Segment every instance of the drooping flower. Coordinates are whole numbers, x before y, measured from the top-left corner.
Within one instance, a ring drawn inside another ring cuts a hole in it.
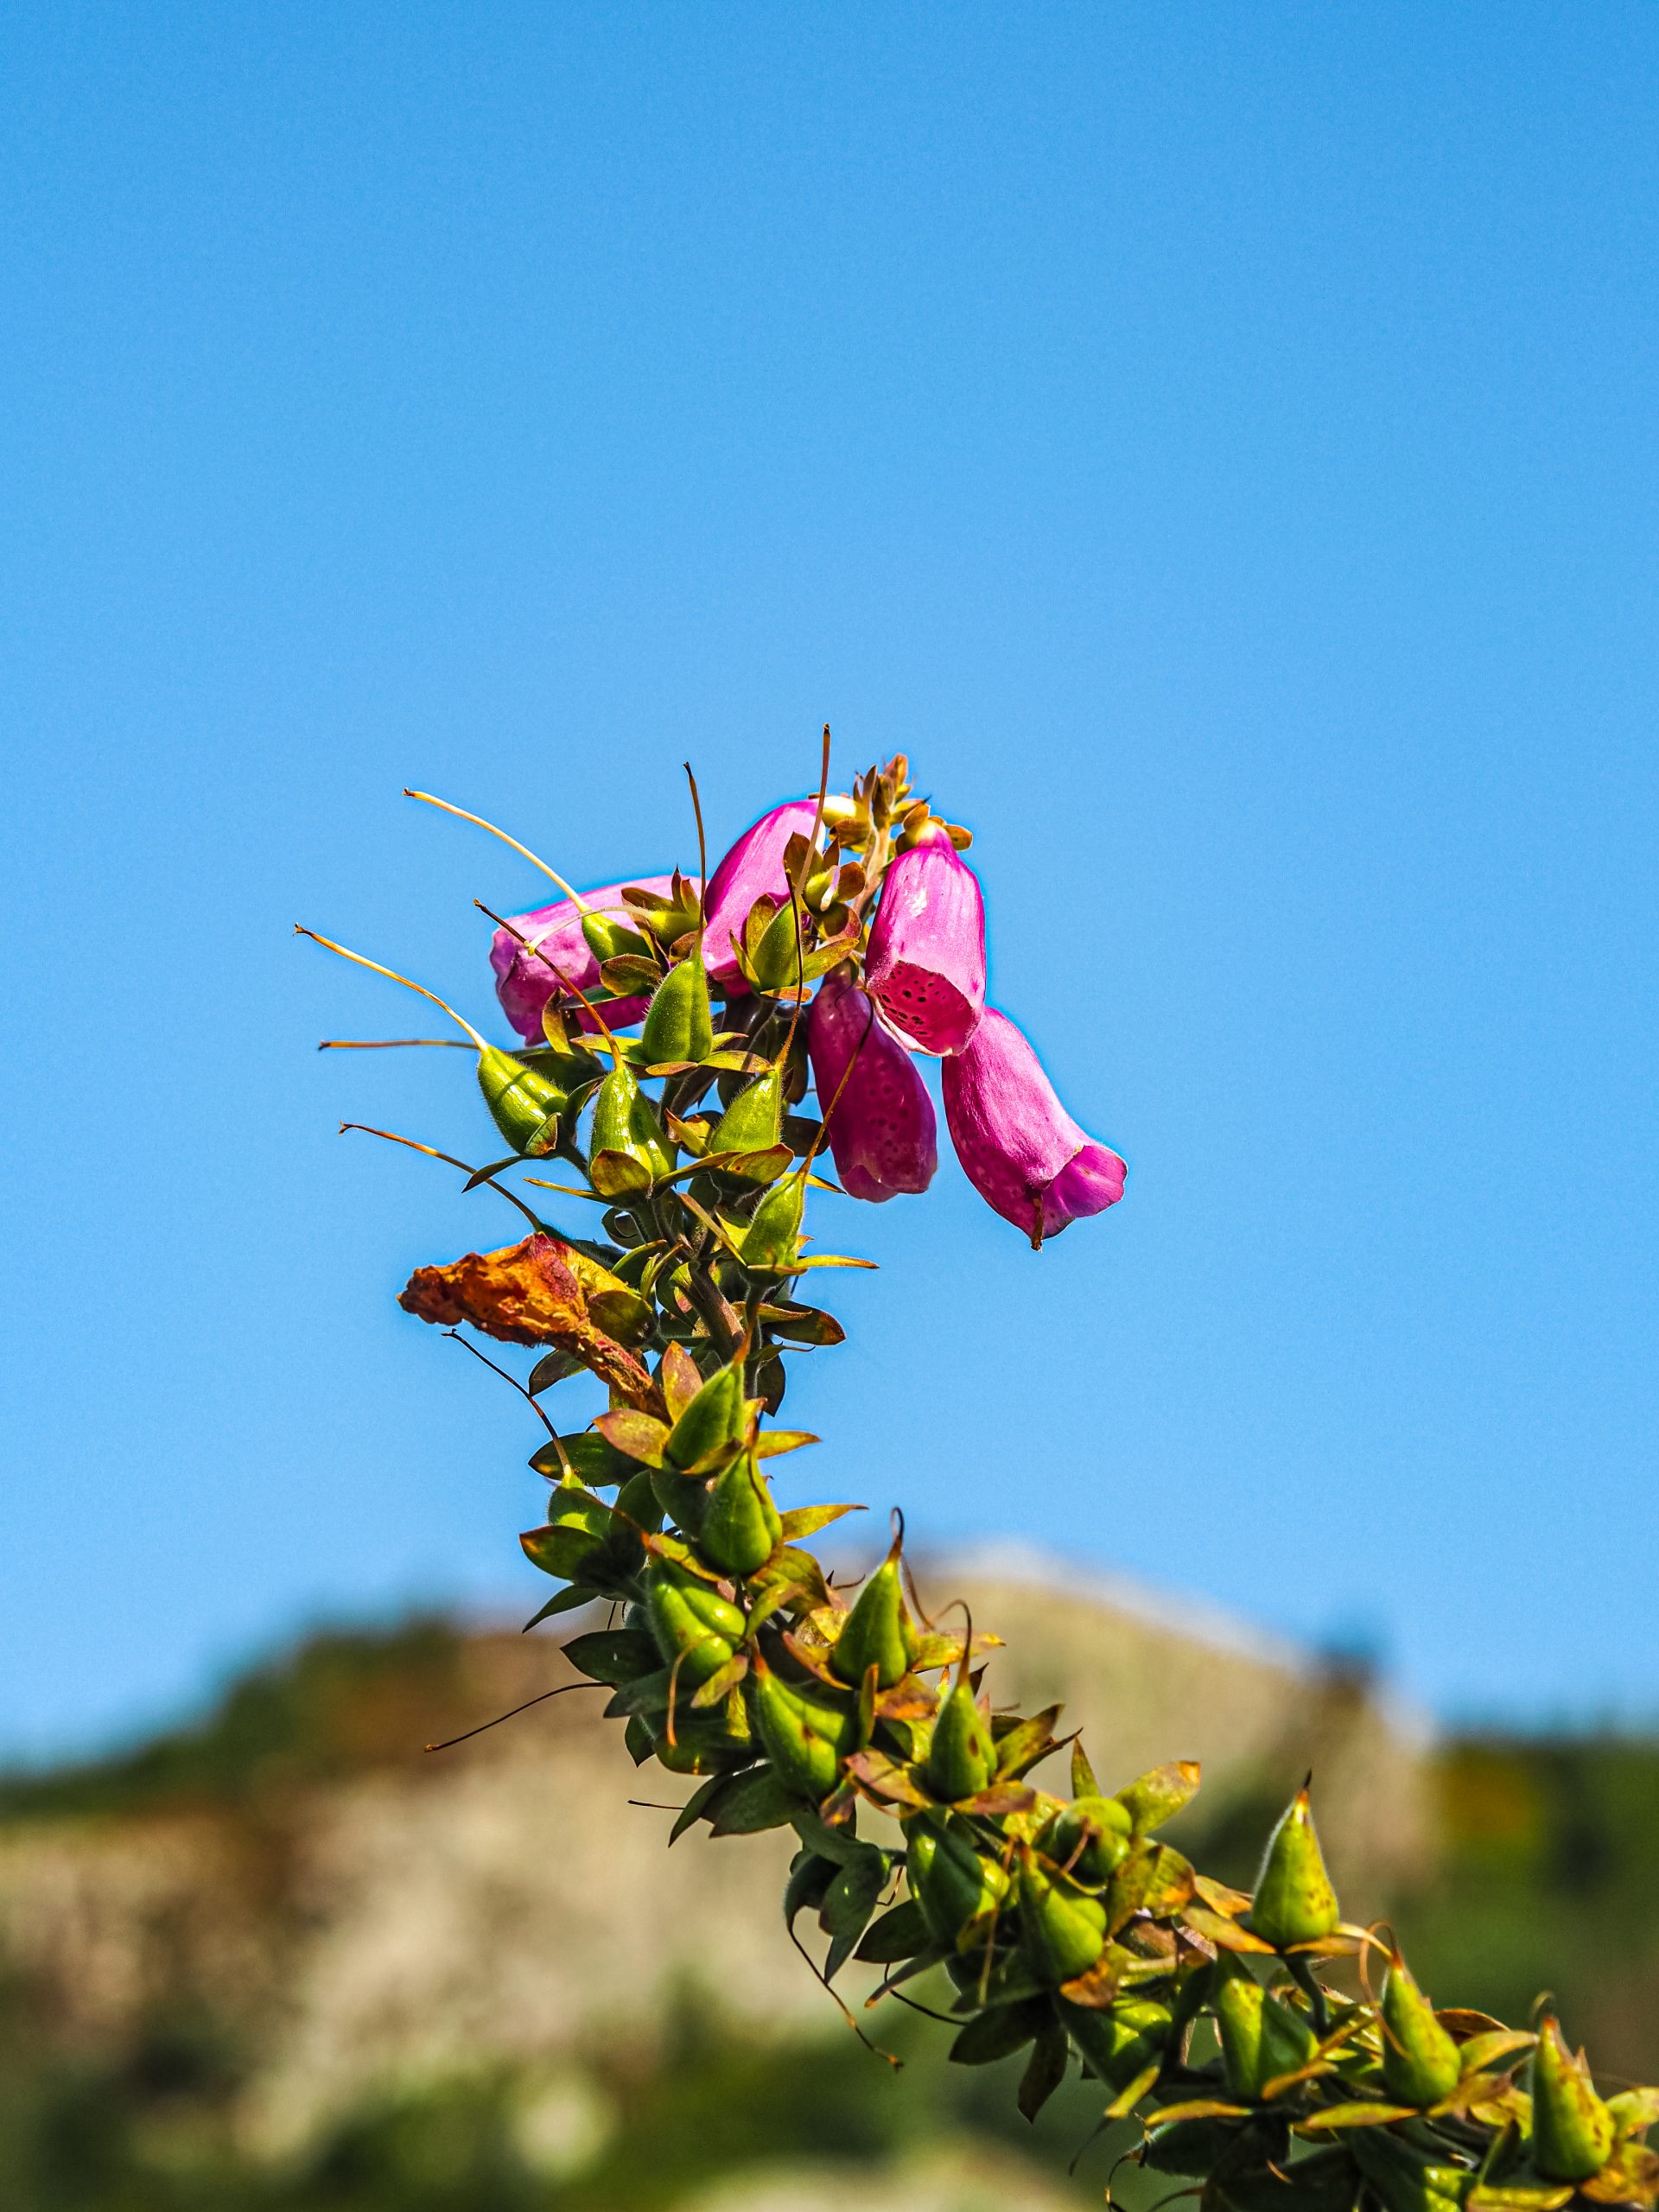
[[[902,1045],[884,1028],[867,993],[851,980],[831,975],[813,1001],[808,1024],[808,1044],[817,1098],[828,1121],[828,1139],[841,1181],[851,1196],[874,1203],[926,1190],[937,1168],[936,1116],[925,1085]]]
[[[866,984],[887,1021],[929,1053],[948,1055],[962,1052],[974,1034],[984,1006],[986,969],[984,907],[978,880],[956,851],[942,824],[931,824],[917,844],[899,855],[887,871],[872,931],[866,963]]]
[[[671,894],[672,876],[641,876],[582,894],[583,906],[569,899],[512,918],[513,928],[539,950],[532,951],[504,928],[495,931],[490,954],[499,999],[512,1026],[528,1041],[540,1041],[543,1009],[550,997],[574,998],[574,989],[593,995],[600,988],[598,960],[586,942],[582,927],[583,908],[631,924],[634,918],[620,894],[624,887],[643,889],[664,897]],[[604,1008],[607,1020],[615,1027],[624,1027],[644,1014],[645,1000],[608,1002]],[[561,994],[558,977],[575,988]],[[579,1015],[583,1027],[593,1027],[584,1012]]]
[[[1121,1158],[1077,1125],[1062,1105],[1033,1047],[1014,1024],[999,1011],[988,1006],[968,1047],[943,1064],[943,1088],[947,1124],[958,1157],[969,1180],[995,1211],[1028,1235],[1034,1247],[1077,1218],[1098,1213],[1122,1198],[1127,1170]]]
[[[734,944],[756,900],[762,896],[786,897],[788,887],[783,856],[791,835],[810,837],[817,816],[817,801],[809,799],[786,803],[772,810],[746,830],[722,858],[708,882],[703,955],[710,979],[728,984],[741,976]]]

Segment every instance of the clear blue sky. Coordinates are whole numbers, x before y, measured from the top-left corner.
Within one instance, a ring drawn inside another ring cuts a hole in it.
[[[499,847],[397,797],[413,781],[491,813],[586,881],[692,858],[678,761],[695,759],[719,831],[806,784],[826,716],[845,769],[903,747],[945,810],[972,824],[993,924],[993,993],[1039,1040],[1077,1114],[1132,1162],[1128,1202],[1033,1257],[946,1166],[927,1200],[847,1210],[834,1237],[883,1263],[839,1293],[855,1338],[801,1384],[817,1494],[905,1501],[926,1538],[1017,1532],[1313,1637],[1370,1637],[1405,1687],[1449,1714],[1659,1711],[1655,1541],[1656,234],[1659,234],[1659,15],[1649,5],[531,6],[19,4],[0,29],[7,1011],[0,1750],[33,1754],[102,1740],[198,1694],[225,1665],[307,1620],[439,1599],[527,1612],[541,1594],[513,1543],[538,1497],[522,1408],[392,1301],[411,1264],[506,1236],[505,1211],[416,1158],[334,1133],[347,1116],[488,1151],[460,1055],[316,1056],[319,1036],[399,1033],[399,995],[289,938],[303,918],[490,1009],[476,896],[528,905],[538,881]]]

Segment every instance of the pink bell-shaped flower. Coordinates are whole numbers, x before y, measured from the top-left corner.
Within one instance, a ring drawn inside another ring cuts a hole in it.
[[[1120,1156],[1090,1137],[1067,1115],[1032,1046],[1014,1024],[995,1008],[987,1007],[970,1044],[943,1065],[943,1088],[947,1125],[959,1160],[970,1182],[996,1212],[1028,1235],[1034,1247],[1075,1219],[1100,1212],[1122,1197],[1127,1167]]]
[[[499,1000],[511,1024],[527,1042],[541,1041],[543,1009],[550,997],[572,998],[576,988],[592,996],[599,988],[599,962],[585,940],[582,927],[583,908],[633,925],[637,920],[620,894],[624,888],[639,888],[665,898],[671,895],[672,876],[631,877],[625,882],[584,893],[582,908],[569,899],[512,918],[514,928],[539,950],[540,957],[504,929],[495,931],[490,953]],[[607,1002],[603,1011],[613,1027],[624,1027],[642,1015],[647,1001]],[[583,1010],[578,1016],[584,1028],[594,1026]],[[561,993],[559,977],[574,988]]]
[[[812,1001],[808,1027],[808,1046],[820,1109],[827,1117],[829,1143],[841,1181],[850,1196],[873,1203],[926,1190],[937,1168],[936,1116],[926,1087],[904,1047],[884,1028],[867,993],[850,979],[831,975]]]
[[[811,836],[817,816],[817,801],[807,799],[786,803],[771,810],[747,830],[721,859],[707,884],[704,960],[710,979],[726,984],[741,978],[733,939],[741,934],[750,909],[760,896],[786,897],[788,886],[783,855],[791,836]]]
[[[986,983],[984,907],[978,880],[957,854],[942,824],[934,824],[917,844],[899,855],[887,872],[865,960],[866,985],[887,1021],[925,1051],[939,1056],[960,1052],[974,1035],[983,1009]]]

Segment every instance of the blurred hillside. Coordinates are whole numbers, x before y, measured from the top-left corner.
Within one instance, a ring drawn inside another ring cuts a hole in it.
[[[871,2024],[907,2064],[899,2076],[856,2044],[786,1940],[777,1906],[791,1842],[777,1835],[664,1846],[680,1783],[630,1764],[590,1694],[556,1698],[439,1753],[424,1751],[572,1676],[550,1641],[418,1623],[384,1636],[326,1636],[241,1680],[202,1721],[110,1762],[0,1783],[0,2201],[23,2212],[191,2212],[196,2207],[524,2212],[808,2212],[1041,2208],[1098,2199],[1113,2141],[1065,2172],[1096,2111],[1077,2083],[1028,2131],[1000,2078],[943,2066],[944,2031],[888,2005]],[[1248,1878],[1268,1824],[1310,1765],[1330,1859],[1351,1914],[1392,1913],[1435,1992],[1518,2015],[1546,1985],[1609,2063],[1636,2071],[1659,2064],[1659,1922],[1643,1894],[1659,1806],[1659,1751],[1639,1743],[1427,1742],[1353,1670],[1319,1664],[1217,1619],[1176,1625],[1140,1592],[1070,1583],[1040,1564],[1006,1556],[942,1564],[924,1577],[930,1595],[963,1595],[1008,1639],[991,1677],[997,1702],[1064,1700],[1100,1772],[1122,1780],[1169,1755],[1199,1757],[1206,1781],[1176,1839],[1217,1872]]]

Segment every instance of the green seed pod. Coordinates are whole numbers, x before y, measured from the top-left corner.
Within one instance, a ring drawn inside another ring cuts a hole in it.
[[[489,1111],[503,1137],[519,1154],[543,1158],[556,1146],[558,1117],[566,1110],[567,1095],[543,1073],[504,1051],[491,1046],[479,1056],[478,1079]]]
[[[786,1274],[798,1257],[798,1245],[804,1210],[804,1178],[798,1173],[793,1173],[766,1192],[751,1218],[741,1248],[744,1266],[753,1272]]]
[[[721,1368],[704,1382],[681,1413],[664,1446],[664,1457],[681,1470],[689,1469],[727,1445],[741,1440],[746,1427],[742,1370],[740,1363]]]
[[[965,1659],[956,1684],[943,1701],[934,1725],[925,1762],[926,1784],[937,1798],[952,1803],[973,1796],[988,1786],[995,1771],[995,1753],[989,1726],[979,1710],[967,1680]]]
[[[1249,1924],[1255,1933],[1280,1949],[1329,1935],[1339,1922],[1339,1908],[1325,1866],[1310,1808],[1307,1788],[1304,1784],[1275,1828],[1268,1846],[1252,1904]]]
[[[1213,2000],[1229,2087],[1236,2096],[1255,2099],[1267,2082],[1307,2063],[1318,2040],[1303,2017],[1268,1993],[1240,1962],[1236,1954],[1223,1953],[1217,1961],[1217,1985]]]
[[[780,1144],[784,1100],[784,1071],[780,1065],[771,1066],[735,1096],[709,1135],[709,1153],[762,1151]]]
[[[658,1122],[654,1107],[640,1089],[634,1070],[620,1058],[601,1082],[595,1096],[592,1131],[592,1151],[613,1151],[638,1161],[654,1179],[672,1173],[675,1156]]]
[[[800,969],[802,949],[798,916],[791,903],[785,903],[772,917],[754,945],[750,963],[756,984],[763,993],[775,994],[791,989]]]
[[[1001,1904],[1009,1888],[1009,1877],[1001,1865],[978,1853],[969,1834],[950,1822],[937,1826],[930,1820],[918,1820],[910,1826],[906,1846],[906,1873],[908,1882],[929,1929],[938,1941],[953,1942],[973,1921]]]
[[[1033,1972],[1047,1985],[1054,1987],[1086,1972],[1098,1959],[1105,1942],[1105,1909],[1102,1903],[1068,1878],[1047,1868],[1027,1853],[1019,1869],[1018,1891],[1022,1950]]]
[[[1062,1998],[1055,1999],[1062,2021],[1091,2071],[1109,2088],[1116,2091],[1126,2086],[1162,2052],[1169,2039],[1173,2025],[1171,2009],[1154,1999],[1123,1997],[1103,2009],[1077,2005]]]
[[[1461,2064],[1458,2049],[1396,1950],[1390,1959],[1379,2008],[1383,2028],[1382,2069],[1389,2092],[1399,2101],[1427,2107],[1450,2095],[1460,2078]]]
[[[641,1037],[649,1063],[702,1062],[711,1050],[714,1033],[707,976],[700,948],[671,968],[654,993],[645,1018]]]
[[[900,1539],[896,1537],[887,1558],[868,1579],[842,1627],[830,1656],[830,1668],[842,1680],[856,1688],[871,1665],[876,1666],[878,1688],[887,1689],[898,1682],[907,1671],[919,1648],[905,1601],[899,1568]]]
[[[815,1685],[810,1691],[784,1682],[757,1652],[748,1684],[756,1732],[785,1789],[818,1802],[830,1794],[840,1777],[840,1762],[856,1740],[856,1713],[849,1700],[836,1700]]]
[[[713,1715],[682,1711],[677,1713],[674,1743],[669,1744],[665,1726],[653,1738],[652,1749],[658,1762],[673,1773],[705,1776],[753,1758],[752,1731],[741,1697],[734,1697]]]
[[[711,1484],[697,1545],[711,1564],[732,1576],[753,1574],[772,1554],[783,1537],[780,1515],[753,1452],[744,1452],[730,1461]]]
[[[1611,2152],[1615,2131],[1612,2114],[1595,2092],[1588,2065],[1581,2054],[1576,2058],[1570,2053],[1554,2016],[1547,2016],[1540,2025],[1531,2067],[1534,2161],[1541,2175],[1558,2182],[1582,2183],[1600,2171]]]
[[[1132,1839],[1132,1818],[1128,1809],[1115,1798],[1091,1796],[1078,1797],[1052,1817],[1043,1834],[1040,1846],[1047,1856],[1084,1884],[1104,1884],[1128,1854]]]
[[[651,1628],[667,1665],[679,1665],[678,1681],[690,1689],[709,1679],[730,1662],[747,1625],[742,1611],[707,1583],[671,1560],[653,1558],[645,1576],[645,1604]]]

